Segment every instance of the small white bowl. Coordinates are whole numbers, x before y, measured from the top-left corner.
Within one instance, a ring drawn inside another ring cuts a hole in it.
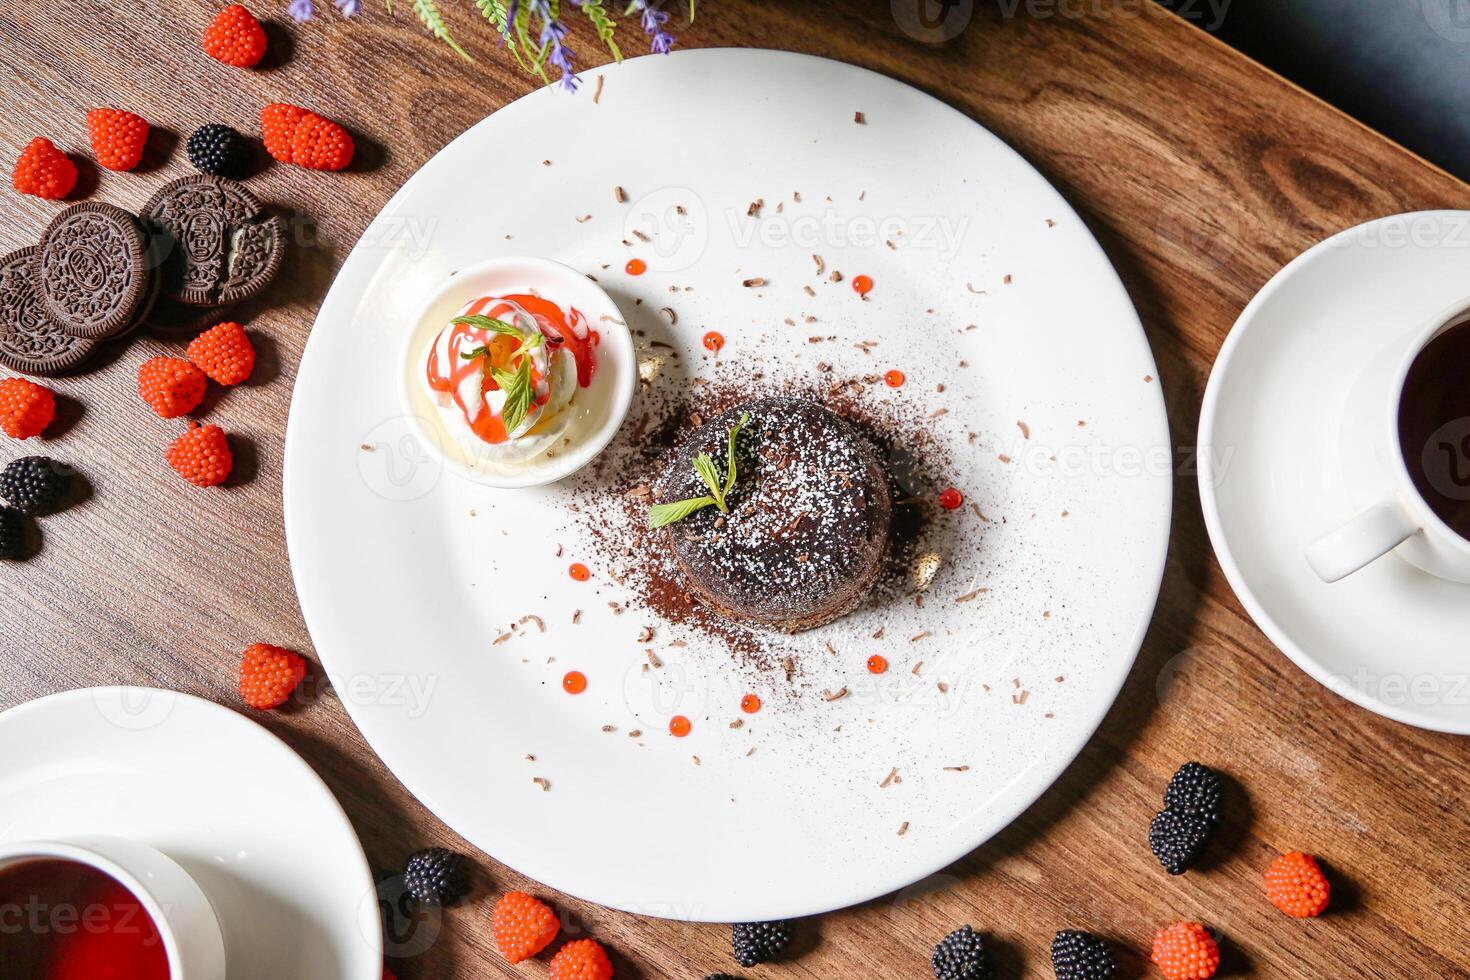
[[[627,417],[637,379],[637,364],[632,339],[621,312],[606,292],[585,275],[556,261],[531,257],[514,257],[489,260],[454,273],[426,302],[408,330],[398,366],[402,402],[422,445],[456,475],[482,485],[499,488],[528,488],[552,483],[579,471],[606,447]],[[471,455],[445,427],[422,381],[425,360],[432,340],[465,305],[480,296],[532,291],[565,308],[576,307],[601,338],[592,382],[587,389],[579,388],[573,401],[575,416],[567,433],[573,444],[513,466]]]
[[[31,841],[0,845],[0,869],[32,860],[54,859],[74,862],[96,869],[123,885],[140,903],[157,928],[167,956],[170,980],[224,980],[226,974],[224,944],[218,920],[211,903],[193,879],[172,859],[143,843],[118,837],[96,836],[60,841]]]

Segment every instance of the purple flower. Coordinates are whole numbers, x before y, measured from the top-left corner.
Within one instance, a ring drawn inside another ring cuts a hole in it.
[[[360,13],[361,5],[361,0],[334,0],[335,5],[343,17],[350,18],[356,17]]]
[[[502,45],[506,44],[510,39],[510,34],[519,14],[520,0],[508,0],[506,8],[506,13],[505,28],[502,34]]]
[[[580,81],[573,66],[573,52],[562,43],[568,30],[556,17],[552,16],[549,0],[530,0],[532,15],[540,17],[541,25],[539,43],[547,50],[547,61],[560,71],[559,87],[568,92],[575,92]]]
[[[662,0],[635,0],[631,10],[641,13],[641,26],[650,40],[650,50],[657,54],[667,54],[675,44],[675,37],[663,29],[670,15],[661,6]]]
[[[287,10],[288,15],[300,24],[312,20],[315,12],[312,0],[291,0]]]

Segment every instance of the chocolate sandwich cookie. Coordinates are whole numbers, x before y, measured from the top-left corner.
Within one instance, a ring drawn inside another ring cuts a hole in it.
[[[34,375],[50,376],[63,373],[75,367],[89,356],[97,342],[69,335],[44,310],[35,275],[37,247],[29,247],[0,258],[0,363],[11,370]]]
[[[256,295],[270,283],[281,266],[285,248],[285,233],[282,219],[269,215],[259,200],[238,182],[215,176],[200,175],[178,179],[162,187],[143,208],[142,218],[166,236],[162,266],[165,298],[184,305],[210,307],[236,303]]]
[[[135,217],[125,210],[103,203],[81,203],[63,210],[43,233],[36,257],[34,276],[44,309],[63,331],[76,337],[94,340],[114,336],[135,325],[149,300],[153,275],[149,262],[149,238]]]

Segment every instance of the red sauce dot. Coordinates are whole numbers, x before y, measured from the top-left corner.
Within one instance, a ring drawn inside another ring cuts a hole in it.
[[[857,275],[852,281],[852,287],[854,291],[860,295],[865,295],[873,289],[874,283],[870,276],[864,275]]]
[[[725,341],[724,337],[718,332],[712,331],[705,334],[702,341],[704,347],[714,352],[718,353],[723,348]]]
[[[681,738],[689,735],[692,730],[692,724],[687,717],[680,715],[671,719],[669,726],[669,731],[673,736]]]
[[[570,671],[563,677],[562,682],[563,689],[569,694],[576,695],[585,691],[587,687],[587,679],[584,674],[578,671]]]
[[[628,275],[635,276],[639,276],[643,274],[647,271],[647,265],[644,260],[637,258],[633,258],[628,261],[625,266],[625,270]]]
[[[569,568],[569,574],[572,579],[576,581],[583,582],[588,581],[590,577],[590,571],[584,564],[578,563],[573,563]]]
[[[755,694],[745,694],[741,701],[741,709],[748,714],[753,714],[757,712],[761,709],[762,705],[761,699]]]
[[[942,508],[949,510],[955,510],[961,507],[964,503],[965,499],[963,493],[954,487],[947,487],[939,494],[939,503]]]
[[[900,370],[893,369],[886,372],[884,376],[885,383],[889,386],[895,388],[901,387],[905,382],[905,375]]]
[[[888,660],[879,654],[875,654],[869,657],[867,663],[867,668],[870,673],[877,674],[882,674],[886,672],[888,668]]]

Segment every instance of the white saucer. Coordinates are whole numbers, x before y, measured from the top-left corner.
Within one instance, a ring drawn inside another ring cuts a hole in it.
[[[29,702],[0,715],[0,843],[103,834],[137,839],[168,855],[193,877],[216,910],[224,936],[229,980],[381,980],[382,935],[374,884],[365,856],[345,813],[317,774],[283,742],[239,714],[193,696],[152,689],[112,687],[71,691]]]
[[[1395,338],[1421,330],[1427,319],[1470,292],[1470,212],[1439,210],[1384,218],[1341,233],[1304,253],[1278,273],[1246,307],[1221,350],[1206,391],[1199,429],[1201,495],[1206,523],[1221,566],[1245,608],[1264,632],[1302,669],[1340,695],[1377,713],[1421,728],[1470,735],[1470,588],[1428,576],[1392,555],[1334,586],[1322,583],[1303,558],[1303,547],[1356,513],[1339,468],[1340,428],[1348,392]]]

